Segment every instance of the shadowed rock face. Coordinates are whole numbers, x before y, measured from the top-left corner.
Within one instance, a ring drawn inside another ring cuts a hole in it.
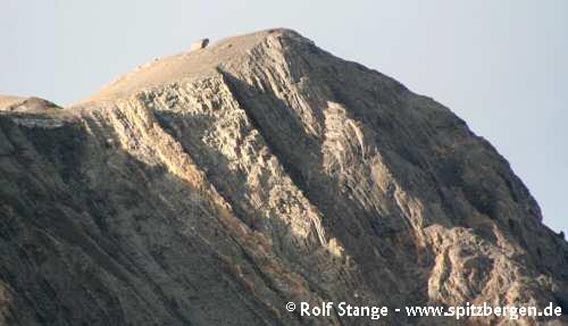
[[[291,30],[271,30],[224,40],[207,48],[159,60],[128,74],[81,103],[62,110],[0,110],[0,324],[100,325],[327,324],[362,324],[367,319],[310,319],[286,312],[283,305],[289,301],[328,301],[395,306],[428,304],[447,305],[471,303],[548,305],[549,301],[568,310],[568,243],[543,225],[539,206],[506,162],[489,143],[474,134],[451,111],[427,97],[414,94],[398,82],[358,64],[338,59]],[[448,320],[411,319],[394,314],[378,324],[452,323]],[[482,319],[474,323],[496,323],[500,320]]]

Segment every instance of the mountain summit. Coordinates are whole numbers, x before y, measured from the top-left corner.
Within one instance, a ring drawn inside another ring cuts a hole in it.
[[[328,301],[394,307],[409,305],[455,306],[467,304],[559,306],[568,311],[568,242],[542,224],[541,209],[508,164],[487,141],[473,134],[462,120],[433,99],[415,94],[398,82],[364,66],[335,57],[292,30],[276,29],[232,38],[141,66],[78,104],[62,109],[46,100],[0,97],[0,325],[160,325],[363,324],[377,321],[343,318],[335,312],[324,318],[303,317],[285,310],[286,302],[307,302],[314,306]],[[453,319],[419,319],[393,313],[377,322],[388,324],[453,324]],[[470,320],[475,324],[506,323],[497,317]],[[32,102],[34,110],[21,107]]]

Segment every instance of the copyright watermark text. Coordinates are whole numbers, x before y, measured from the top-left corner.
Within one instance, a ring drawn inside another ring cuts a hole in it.
[[[470,304],[469,302],[462,306],[405,306],[398,308],[390,308],[386,306],[368,305],[356,305],[345,302],[337,302],[326,301],[319,304],[313,305],[307,302],[290,302],[286,303],[285,308],[288,312],[296,312],[302,317],[311,317],[322,318],[334,316],[343,317],[358,317],[367,318],[373,320],[378,320],[391,314],[405,314],[409,317],[446,317],[458,320],[473,317],[492,317],[507,318],[511,320],[516,320],[520,318],[561,317],[563,313],[562,308],[551,303],[541,310],[534,306],[491,306],[486,303],[480,304]]]

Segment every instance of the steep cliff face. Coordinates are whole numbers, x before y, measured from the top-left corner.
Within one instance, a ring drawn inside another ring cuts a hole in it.
[[[152,62],[119,79],[79,105],[63,109],[40,99],[1,98],[0,120],[0,324],[103,324],[331,324],[363,322],[334,316],[324,319],[302,318],[283,309],[287,301],[347,301],[357,304],[399,305],[422,304],[452,305],[470,303],[558,305],[568,309],[568,243],[545,226],[537,204],[506,162],[488,142],[470,132],[464,122],[432,99],[414,94],[399,83],[375,71],[332,56],[291,30],[271,30],[224,40],[210,47]],[[441,322],[393,315],[379,322],[392,324]],[[476,322],[500,322],[487,318]]]

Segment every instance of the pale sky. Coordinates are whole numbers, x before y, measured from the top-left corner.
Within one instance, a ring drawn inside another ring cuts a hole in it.
[[[195,39],[209,37],[214,41],[227,36],[275,27],[292,28],[315,41],[317,45],[343,58],[356,61],[395,78],[417,93],[430,96],[453,110],[478,134],[488,139],[510,162],[514,170],[524,181],[543,209],[546,224],[556,231],[563,230],[568,234],[568,152],[566,144],[568,134],[568,1],[562,0],[407,1],[267,1],[200,1],[166,0],[157,1],[79,0],[0,0],[0,94],[40,96],[62,105],[72,103],[91,94],[114,78],[151,59],[186,50]]]

